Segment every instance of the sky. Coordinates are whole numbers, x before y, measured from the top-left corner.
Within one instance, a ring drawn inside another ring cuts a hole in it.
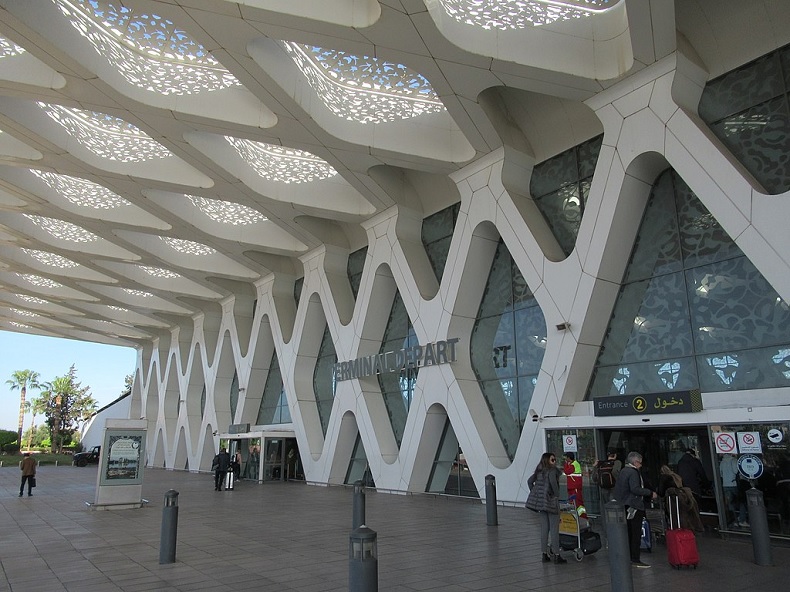
[[[39,382],[46,382],[67,374],[71,365],[75,365],[77,379],[83,387],[90,386],[90,391],[100,408],[116,399],[124,390],[126,376],[135,372],[137,351],[131,348],[19,333],[0,331],[0,428],[17,432],[20,395],[19,388],[12,391],[6,381],[10,379],[15,371],[29,369],[39,373]],[[38,396],[38,391],[28,389],[27,398]],[[26,414],[24,430],[30,426],[31,416]]]

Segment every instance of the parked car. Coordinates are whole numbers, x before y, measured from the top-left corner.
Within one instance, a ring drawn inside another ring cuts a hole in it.
[[[100,459],[101,446],[95,446],[88,451],[84,451],[73,455],[73,464],[80,467],[88,466],[86,464],[98,464]]]

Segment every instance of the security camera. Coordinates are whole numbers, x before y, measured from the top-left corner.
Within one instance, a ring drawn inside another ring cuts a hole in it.
[[[529,411],[532,421],[534,422],[538,422],[540,418],[537,412],[533,410],[531,410]]]

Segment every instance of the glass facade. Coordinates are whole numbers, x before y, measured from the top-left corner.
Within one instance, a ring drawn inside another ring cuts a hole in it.
[[[443,431],[426,489],[426,492],[465,497],[480,497],[449,419],[447,418]]]
[[[765,189],[769,194],[780,194],[790,189],[790,152],[786,141],[790,132],[790,105],[788,95],[790,87],[790,49],[789,45],[708,82],[701,97],[698,110],[700,116],[721,141]]]
[[[423,219],[421,233],[421,239],[438,282],[440,282],[445,268],[453,233],[460,209],[460,202]]]
[[[545,351],[547,331],[544,315],[503,241],[500,239],[474,326],[470,342],[472,366],[505,448],[511,460],[515,454],[521,432],[530,404]]]
[[[357,298],[360,286],[366,258],[367,251],[367,247],[363,247],[363,248],[349,254],[347,264],[347,273],[348,277],[354,297]]]
[[[272,356],[266,382],[264,387],[257,418],[256,425],[267,425],[287,423],[291,423],[291,417],[287,399],[277,357],[275,352]]]
[[[397,442],[400,447],[417,379],[418,368],[402,368],[399,373],[391,372],[383,372],[378,374],[378,379],[392,428]],[[398,351],[418,345],[418,341],[411,322],[400,294],[397,292],[391,309],[380,352]]]
[[[592,179],[602,143],[603,136],[599,135],[589,140],[535,166],[530,181],[530,193],[566,256],[573,251],[587,200]]]
[[[361,481],[365,487],[375,487],[375,483],[369,468],[368,460],[366,454],[363,443],[358,432],[357,435],[344,484],[354,484],[357,480]]]
[[[231,416],[231,422],[234,423],[235,419],[238,402],[239,394],[239,388],[238,373],[234,372],[229,395],[229,400]]]
[[[337,362],[337,357],[330,331],[327,326],[324,331],[313,376],[313,387],[323,434],[326,435],[336,389],[336,384],[334,372],[334,367]]]
[[[729,391],[790,386],[790,308],[740,250],[679,176],[670,169],[657,179],[648,202],[621,288],[598,359],[589,393],[590,398],[617,395],[665,392],[698,388],[704,392]]]
[[[304,283],[304,276],[295,280],[294,287],[294,298],[297,309],[300,302],[301,294]]]

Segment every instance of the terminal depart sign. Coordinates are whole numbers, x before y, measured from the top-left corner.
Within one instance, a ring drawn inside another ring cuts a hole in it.
[[[342,381],[361,378],[389,372],[398,372],[406,368],[418,368],[455,362],[457,358],[456,348],[459,338],[452,338],[423,345],[418,345],[394,351],[390,351],[336,363],[334,367],[335,381]]]
[[[674,392],[619,396],[598,398],[593,400],[595,416],[645,415],[675,413],[699,412],[703,410],[701,392],[696,388],[695,390]]]

